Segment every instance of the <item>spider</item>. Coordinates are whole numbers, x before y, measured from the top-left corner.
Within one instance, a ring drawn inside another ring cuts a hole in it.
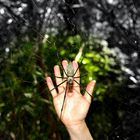
[[[81,79],[79,72],[79,67],[77,63],[78,62],[73,61],[72,63],[71,61],[66,64],[68,65],[61,64],[61,67],[63,71],[64,75],[63,77],[61,76],[59,66],[55,66],[54,69],[56,81],[57,84],[56,87],[51,87],[53,88],[49,91],[52,92],[57,88],[59,92],[59,94],[64,93],[62,106],[61,107],[61,112],[59,118],[61,119],[62,114],[64,107],[66,97],[67,93],[71,94],[74,89],[77,92],[81,92],[79,91],[78,91],[80,86],[80,77]],[[85,89],[85,92],[91,97],[92,97],[91,93],[90,95]],[[82,77],[85,76],[84,74]]]

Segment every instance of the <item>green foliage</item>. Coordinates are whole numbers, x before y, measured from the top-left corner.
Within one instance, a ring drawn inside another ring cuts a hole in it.
[[[59,54],[62,60],[65,59],[69,60],[73,60],[75,59],[80,62],[81,67],[80,65],[81,76],[85,74],[86,72],[87,76],[81,78],[81,83],[84,87],[88,82],[92,80],[96,80],[98,84],[96,86],[96,92],[95,96],[97,97],[97,100],[102,100],[103,96],[106,92],[108,90],[118,83],[119,77],[121,74],[121,68],[117,59],[115,55],[114,54],[113,50],[109,49],[105,40],[97,39],[99,38],[89,37],[88,39],[84,39],[79,35],[75,36],[71,36],[65,37],[60,36],[54,37],[56,50],[57,49],[60,53]],[[50,48],[50,47],[51,46],[47,47]],[[81,63],[82,60],[82,65]]]
[[[108,133],[112,126],[110,119],[113,118],[113,114],[104,111],[105,108],[110,106],[110,103],[107,107],[105,100],[108,95],[110,97],[117,94],[118,78],[120,74],[120,68],[117,62],[115,57],[112,52],[107,46],[107,42],[96,38],[90,37],[87,39],[83,39],[80,35],[74,36],[66,36],[58,35],[56,36],[51,36],[48,38],[49,42],[48,41],[44,43],[39,45],[35,42],[23,41],[25,42],[20,41],[18,44],[18,48],[11,50],[7,55],[7,59],[4,64],[5,68],[1,70],[0,79],[1,82],[0,87],[0,137],[3,137],[3,139],[14,139],[14,138],[22,140],[26,139],[29,140],[35,140],[42,139],[40,140],[52,139],[51,136],[56,135],[56,140],[59,136],[63,137],[67,136],[66,130],[61,126],[60,122],[56,119],[56,115],[53,107],[51,98],[48,93],[44,79],[46,74],[47,75],[53,76],[53,65],[61,63],[56,54],[58,52],[61,60],[65,59],[70,60],[77,59],[80,63],[83,58],[83,60],[80,69],[82,76],[87,72],[87,76],[81,78],[81,84],[82,90],[88,82],[93,79],[97,80],[96,90],[94,95],[95,105],[97,101],[101,103],[100,110],[101,111],[95,110],[90,111],[89,115],[88,123],[92,125],[90,127],[96,134],[94,139],[98,139],[102,130],[104,129],[105,133]],[[105,138],[106,134],[102,134],[102,137]],[[59,135],[57,131],[60,131]],[[94,116],[92,118],[90,116]]]

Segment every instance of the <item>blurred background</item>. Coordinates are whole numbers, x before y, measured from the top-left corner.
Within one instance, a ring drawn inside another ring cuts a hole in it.
[[[140,140],[140,98],[139,94],[140,90],[140,8],[140,1],[136,0],[58,0],[0,0],[0,140],[64,140],[69,138],[68,134],[65,128],[56,115],[52,102],[52,98],[49,93],[45,80],[45,76],[49,76],[54,77],[53,72],[53,66],[60,63],[62,59],[72,60],[76,59],[80,64],[81,75],[86,73],[89,75],[81,78],[81,88],[84,89],[86,85],[90,80],[95,79],[97,83],[94,93],[94,98],[87,116],[86,121],[91,133],[95,140]]]

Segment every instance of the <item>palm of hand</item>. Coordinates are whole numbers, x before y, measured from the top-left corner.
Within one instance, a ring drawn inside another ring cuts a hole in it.
[[[73,90],[72,92],[68,92],[66,93],[66,97],[62,113],[62,117],[61,118],[62,122],[66,125],[70,125],[74,124],[79,123],[79,122],[84,120],[88,111],[90,104],[91,103],[87,101],[81,93],[77,93],[77,92]],[[54,98],[53,102],[54,102],[55,109],[59,117],[61,116],[61,110],[63,103],[65,91],[61,94],[60,94]]]

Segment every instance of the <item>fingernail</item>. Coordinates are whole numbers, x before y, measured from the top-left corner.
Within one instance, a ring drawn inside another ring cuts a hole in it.
[[[62,63],[67,63],[67,60],[63,60]]]
[[[59,66],[57,65],[55,65],[54,68],[59,68]]]
[[[47,80],[51,80],[51,77],[47,77]]]

